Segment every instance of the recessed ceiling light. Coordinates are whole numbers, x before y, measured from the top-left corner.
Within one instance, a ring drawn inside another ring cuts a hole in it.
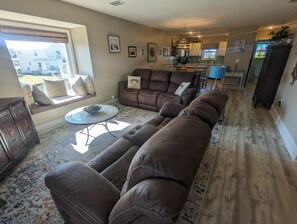
[[[191,31],[188,33],[191,35],[194,33]]]
[[[272,29],[273,27],[274,26],[269,26],[269,29]]]
[[[111,5],[116,6],[122,5],[124,2],[120,0],[115,0],[117,1],[110,2]]]

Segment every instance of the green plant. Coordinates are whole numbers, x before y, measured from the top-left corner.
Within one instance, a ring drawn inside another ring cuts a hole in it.
[[[293,35],[294,34],[290,33],[289,26],[281,26],[281,29],[280,30],[275,32],[276,31],[272,31],[268,34],[272,36],[270,39],[272,41],[277,41],[288,38],[289,37]]]

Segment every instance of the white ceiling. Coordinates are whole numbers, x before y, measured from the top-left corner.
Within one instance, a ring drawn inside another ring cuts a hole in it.
[[[122,0],[125,4],[118,6],[113,6],[109,3],[116,0],[62,0],[62,1],[90,9],[117,17],[159,29],[179,34],[192,31],[195,36],[202,35],[217,35],[229,33],[230,29],[239,28],[272,26],[282,24],[292,20],[297,13],[297,3],[288,4],[290,0]]]

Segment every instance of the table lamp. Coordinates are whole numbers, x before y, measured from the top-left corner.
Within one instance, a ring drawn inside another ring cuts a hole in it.
[[[219,90],[219,89],[216,82],[217,82],[217,79],[222,79],[224,76],[226,71],[226,67],[224,66],[211,66],[210,69],[209,76],[207,77],[212,78],[216,79],[215,80],[215,82],[212,88],[210,89],[213,90]]]

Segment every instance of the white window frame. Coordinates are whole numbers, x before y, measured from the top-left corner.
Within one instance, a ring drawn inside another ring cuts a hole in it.
[[[66,78],[70,78],[74,76],[76,74],[78,74],[77,64],[72,41],[71,33],[69,29],[63,28],[51,27],[43,25],[38,25],[25,23],[17,22],[12,21],[0,20],[0,25],[10,26],[24,28],[34,29],[48,31],[58,32],[62,32],[67,33],[68,37],[68,43],[65,44],[68,60],[70,72],[70,77],[63,77]]]

